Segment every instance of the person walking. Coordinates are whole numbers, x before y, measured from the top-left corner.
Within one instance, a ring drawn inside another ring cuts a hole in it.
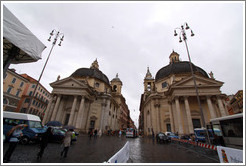
[[[3,160],[3,162],[7,162],[11,161],[10,159],[18,143],[21,136],[23,135],[22,130],[26,127],[28,126],[25,124],[21,124],[17,125],[13,127],[12,128],[6,135],[10,137],[9,142],[10,142],[9,145],[8,149],[5,154]]]
[[[119,137],[121,137],[122,133],[121,129],[119,132]]]
[[[52,129],[51,127],[47,127],[49,128],[45,131],[47,132],[44,132],[41,138],[39,146],[40,146],[40,150],[37,155],[37,158],[38,160],[42,158],[44,151],[48,144],[49,140],[50,140],[53,133],[52,134]]]
[[[97,134],[98,132],[96,128],[94,131],[94,139],[98,138],[97,137]]]
[[[89,135],[90,140],[93,135],[93,129],[90,129],[89,134]]]
[[[99,139],[102,135],[102,133],[101,128],[98,133],[99,137]]]
[[[68,151],[71,144],[72,134],[73,136],[72,129],[69,129],[65,134],[64,140],[63,141],[63,145],[64,147],[61,153],[61,157],[62,157],[66,158],[67,156]]]

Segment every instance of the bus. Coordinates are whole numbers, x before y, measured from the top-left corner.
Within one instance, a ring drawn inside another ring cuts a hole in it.
[[[12,127],[19,124],[27,124],[28,126],[23,129],[23,136],[20,138],[20,142],[23,144],[27,144],[31,141],[38,141],[40,135],[46,131],[42,125],[40,117],[35,115],[23,113],[11,112],[7,111],[3,111],[3,136],[5,139],[5,141],[8,141],[9,137],[8,139],[7,134]]]
[[[238,113],[240,114],[231,115],[218,118],[211,119],[210,122],[212,130],[217,129],[218,129],[222,132],[221,133],[224,143],[225,146],[228,147],[239,149],[243,149],[243,113]]]
[[[126,131],[126,137],[129,138],[134,138],[138,136],[137,130],[133,128],[127,128]]]

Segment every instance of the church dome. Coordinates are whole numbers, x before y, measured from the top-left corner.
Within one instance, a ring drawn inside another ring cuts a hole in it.
[[[97,69],[87,68],[79,68],[81,69],[77,69],[71,76],[76,77],[74,78],[83,77],[87,77],[85,76],[96,78],[108,84],[109,84],[109,81],[106,75],[101,72],[101,71]]]
[[[88,77],[86,76],[98,79],[108,84],[109,85],[110,85],[109,80],[105,74],[101,71],[99,70],[99,66],[97,60],[95,60],[92,64],[90,68],[81,68],[76,70],[71,76],[76,78],[81,77]]]
[[[168,76],[172,74],[180,74],[191,73],[190,65],[189,62],[185,61],[178,61],[180,62],[171,63],[168,65],[160,69],[157,73],[155,77],[155,81],[157,81]],[[199,73],[205,77],[209,78],[208,77],[208,76],[206,72],[202,69],[201,68],[196,66],[193,63],[192,66],[194,73]]]

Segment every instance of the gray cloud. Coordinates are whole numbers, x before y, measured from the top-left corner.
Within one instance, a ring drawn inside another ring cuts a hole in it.
[[[180,54],[180,58],[184,61],[188,60],[187,54],[184,43],[179,43],[178,38],[173,36],[173,29],[187,21],[195,34],[194,38],[188,37],[188,44],[191,57],[193,63],[201,67],[208,73],[212,70],[216,79],[225,83],[221,89],[223,93],[230,94],[234,93],[243,88],[243,55],[244,51],[243,40],[243,7],[242,3],[210,2],[135,2],[115,3],[111,2],[103,3],[99,2],[95,3],[61,3],[57,2],[51,3],[11,3],[5,2],[4,4],[47,46],[46,50],[42,53],[42,60],[34,63],[9,66],[17,69],[17,72],[26,73],[35,78],[38,79],[40,73],[50,50],[51,46],[47,39],[51,30],[55,28],[65,34],[65,39],[61,47],[56,46],[52,53],[42,78],[41,83],[50,91],[52,90],[48,83],[54,82],[59,74],[63,78],[68,77],[77,69],[83,67],[90,67],[91,63],[97,58],[99,63],[100,70],[104,72],[111,81],[119,72],[119,76],[123,83],[123,87],[122,92],[130,109],[132,118],[135,122],[138,117],[140,100],[144,88],[142,83],[149,65],[150,71],[154,77],[158,70],[169,63],[169,56],[173,49]]]

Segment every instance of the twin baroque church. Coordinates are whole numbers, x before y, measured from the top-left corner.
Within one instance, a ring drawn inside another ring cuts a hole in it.
[[[190,63],[186,61],[181,61],[179,58],[179,54],[173,51],[169,56],[170,62],[168,65],[160,69],[156,74],[155,78],[153,78],[148,67],[144,82],[144,92],[141,96],[139,122],[139,127],[144,133],[144,135],[152,135],[152,132],[156,133],[170,131],[174,133],[178,133],[180,135],[185,135],[194,134],[194,128],[207,127],[203,125],[200,111],[190,67]],[[195,77],[204,117],[205,123],[209,125],[210,119],[228,115],[228,113],[225,108],[225,95],[221,93],[220,89],[224,82],[217,81],[213,76],[212,72],[208,75],[204,70],[199,67],[192,64]]]
[[[49,104],[47,109],[43,120],[43,124],[45,124],[49,121],[60,121],[64,125],[71,125],[75,127],[82,132],[87,132],[91,129],[96,129],[100,130],[104,132],[108,130],[116,130],[123,129],[129,127],[127,126],[129,115],[129,111],[124,98],[121,93],[122,83],[117,74],[115,78],[110,82],[105,74],[104,74],[99,70],[99,66],[96,59],[92,64],[90,68],[82,68],[78,69],[68,77],[60,80],[58,75],[57,81],[50,84],[53,89],[52,94],[52,98]]]

